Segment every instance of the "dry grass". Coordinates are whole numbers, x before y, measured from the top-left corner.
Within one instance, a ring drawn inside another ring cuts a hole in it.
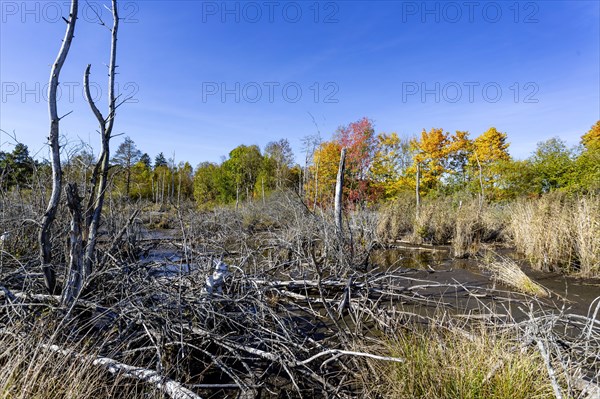
[[[388,363],[369,361],[371,367],[375,369],[378,380],[372,380],[373,375],[365,377],[366,384],[370,389],[370,397],[392,398],[463,399],[509,399],[552,398],[553,394],[541,357],[532,350],[521,351],[509,337],[489,332],[484,327],[470,334],[457,330],[429,327],[422,331],[401,332],[388,338],[384,353],[405,359],[405,363]]]
[[[551,194],[536,200],[522,201],[512,204],[509,226],[510,234],[518,251],[526,256],[533,266],[541,270],[556,270],[578,274],[583,277],[596,277],[600,272],[600,196],[589,196],[572,199],[558,194]]]
[[[446,244],[452,239],[454,232],[456,221],[456,211],[450,199],[439,198],[422,203],[418,215],[415,219],[411,239],[415,243],[419,244],[425,242],[432,244]]]
[[[463,206],[462,202],[456,213],[456,219],[454,227],[454,232],[452,240],[452,248],[453,256],[459,258],[464,258],[477,254],[480,242],[481,220],[481,213],[478,206],[474,200]]]
[[[413,227],[415,212],[415,202],[412,194],[405,193],[400,195],[397,199],[381,207],[378,218],[377,233],[379,240],[383,242],[396,240],[411,232]]]
[[[475,255],[479,250],[479,243],[484,242],[503,240],[506,215],[503,207],[498,205],[484,205],[481,209],[477,200],[469,197],[464,198],[442,197],[423,200],[418,217],[415,211],[414,198],[403,196],[385,206],[380,210],[377,231],[379,239],[384,242],[404,238],[416,244],[426,243],[433,244],[451,244],[454,257],[461,258]]]
[[[520,253],[524,254],[535,269],[546,271],[558,271],[575,274],[584,277],[600,277],[600,195],[590,195],[573,198],[557,192],[536,199],[518,200],[509,204],[484,204],[481,209],[476,199],[444,197],[425,199],[417,216],[413,198],[404,196],[385,206],[379,212],[377,235],[382,242],[405,238],[416,244],[451,244],[454,257],[460,258],[476,255],[482,242],[512,242]]]
[[[0,399],[75,399],[121,397],[141,397],[158,399],[162,396],[157,392],[151,392],[150,388],[130,379],[116,378],[111,376],[103,369],[92,364],[91,358],[75,358],[56,353],[48,349],[48,331],[43,331],[44,327],[40,325],[37,332],[27,331],[17,328],[4,329],[0,334]],[[74,346],[81,348],[81,353],[91,353],[80,343]]]
[[[526,275],[516,263],[510,259],[502,257],[498,257],[497,259],[490,262],[484,262],[481,267],[490,271],[491,271],[495,279],[519,291],[520,292],[538,297],[548,297],[549,293],[547,289],[536,283]]]
[[[600,276],[600,196],[580,198],[575,207],[573,224],[575,235],[575,251],[578,257],[580,265],[580,274],[583,276]]]

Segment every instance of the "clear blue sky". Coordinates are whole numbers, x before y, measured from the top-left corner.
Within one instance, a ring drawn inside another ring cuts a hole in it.
[[[327,140],[338,126],[366,116],[374,120],[376,131],[411,135],[438,126],[448,131],[467,130],[475,137],[491,126],[509,134],[512,155],[522,159],[532,152],[537,142],[557,135],[572,145],[600,118],[600,1],[489,1],[468,2],[352,1],[296,2],[128,1],[120,0],[121,18],[118,57],[118,80],[123,96],[132,94],[134,101],[119,108],[114,132],[130,136],[140,149],[153,157],[159,152],[196,165],[202,161],[218,161],[239,143],[263,146],[270,141],[287,137],[300,161],[301,138],[319,130]],[[47,156],[45,141],[49,128],[45,86],[66,26],[58,14],[68,15],[68,1],[0,1],[1,19],[0,42],[0,128],[16,134],[37,156]],[[109,45],[109,31],[95,23],[94,8],[109,22],[108,1],[83,1],[71,51],[61,75],[63,86],[58,112],[62,114],[74,111],[61,122],[61,132],[72,143],[82,140],[98,148],[95,120],[83,98],[81,81],[86,64],[92,64],[92,80],[101,91],[99,105],[106,110],[106,79]],[[2,151],[12,150],[9,138],[2,136]],[[114,148],[123,138],[116,136]]]

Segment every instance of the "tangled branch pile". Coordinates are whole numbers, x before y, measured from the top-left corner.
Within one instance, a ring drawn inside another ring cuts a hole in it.
[[[4,262],[0,300],[0,387],[3,397],[51,397],[80,398],[105,396],[193,398],[224,397],[335,397],[388,396],[376,388],[387,378],[397,374],[380,370],[412,370],[420,357],[414,352],[399,350],[401,342],[413,342],[412,348],[443,347],[448,359],[457,336],[474,343],[481,336],[490,336],[489,342],[508,342],[486,374],[473,379],[472,384],[502,386],[498,379],[514,366],[510,353],[529,354],[522,359],[532,364],[524,372],[536,382],[523,394],[592,397],[599,381],[600,325],[597,308],[589,317],[549,312],[549,302],[487,286],[455,281],[450,273],[401,269],[383,270],[368,267],[370,251],[376,247],[375,217],[367,212],[357,213],[347,219],[344,238],[337,234],[329,215],[310,213],[300,202],[284,195],[266,206],[251,205],[238,211],[220,209],[210,213],[178,212],[173,221],[181,226],[178,238],[141,240],[139,228],[130,227],[126,237],[105,256],[105,266],[97,270],[85,292],[69,309],[62,308],[59,296],[40,294],[41,277],[15,262]],[[385,382],[398,397],[411,397],[418,393],[401,379]],[[148,254],[170,245],[179,254],[178,260],[159,259]],[[431,390],[420,394],[444,398],[463,391]],[[507,385],[504,397],[520,397]],[[438,375],[450,365],[437,364]],[[219,265],[219,279],[209,280]],[[420,336],[429,337],[424,341],[405,341]],[[427,383],[424,375],[412,380]]]

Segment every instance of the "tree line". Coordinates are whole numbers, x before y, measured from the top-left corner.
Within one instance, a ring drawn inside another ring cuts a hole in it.
[[[344,196],[345,206],[353,208],[390,200],[405,192],[415,192],[424,197],[467,193],[492,201],[513,199],[522,196],[536,196],[556,190],[572,193],[597,192],[600,188],[600,120],[582,136],[579,146],[570,148],[557,136],[539,143],[529,158],[522,160],[513,159],[507,151],[510,145],[507,134],[492,127],[473,139],[468,131],[445,132],[442,128],[432,128],[412,137],[401,136],[396,133],[376,133],[371,119],[364,118],[339,127],[329,140],[323,140],[317,135],[304,137],[304,165],[297,164],[289,140],[282,139],[268,143],[262,150],[256,145],[238,145],[220,163],[202,162],[194,169],[189,162],[176,162],[174,157],[167,159],[162,152],[153,158],[140,150],[129,136],[120,144],[110,162],[112,193],[126,198],[147,200],[161,204],[193,200],[203,208],[263,199],[276,190],[295,190],[311,208],[332,206],[335,181],[342,148],[346,148]],[[31,187],[34,173],[48,175],[49,163],[35,161],[24,144],[17,144],[11,152],[0,152],[0,184],[4,190]],[[84,183],[91,173],[96,160],[88,150],[81,150],[64,162],[63,172],[72,180]]]

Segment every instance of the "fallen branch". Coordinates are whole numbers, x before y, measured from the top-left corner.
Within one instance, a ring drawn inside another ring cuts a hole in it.
[[[89,361],[96,366],[103,366],[109,373],[136,379],[153,385],[173,399],[203,399],[190,390],[184,387],[179,383],[164,376],[153,370],[128,365],[107,357],[97,357],[89,355],[85,355],[69,349],[63,349],[55,345],[42,345],[47,349],[65,356],[70,356],[82,361]]]

